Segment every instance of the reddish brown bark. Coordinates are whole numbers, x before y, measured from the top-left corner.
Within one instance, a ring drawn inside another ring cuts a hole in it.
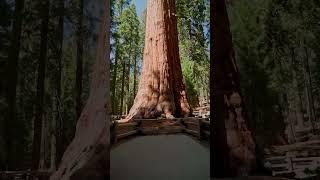
[[[229,25],[229,21],[226,7],[225,0],[211,0],[211,48],[213,52],[211,59],[210,76],[211,74],[210,85],[211,94],[210,99],[210,107],[212,123],[211,144],[214,146],[211,149],[211,157],[212,177],[221,177],[245,175],[250,174],[256,163],[255,153],[256,155],[255,142],[247,124],[248,119],[240,91],[240,75],[236,63],[232,42],[232,38]]]
[[[96,62],[94,66],[94,71],[92,75],[92,81],[90,89],[90,95],[78,121],[76,129],[75,137],[66,150],[64,154],[59,169],[49,178],[52,180],[65,180],[74,179],[78,180],[83,179],[91,179],[100,180],[108,179],[109,167],[110,123],[110,96],[108,88],[109,86],[109,55],[109,47],[109,33],[110,17],[109,19],[110,7],[110,0],[105,0],[105,13],[102,19],[102,23],[99,38],[96,58]]]
[[[124,121],[131,120],[137,118],[155,118],[161,116],[169,118],[176,117],[189,116],[191,112],[184,87],[180,61],[178,44],[177,21],[175,7],[175,0],[154,0],[148,1],[146,27],[143,68],[137,94],[135,98],[134,103],[128,115]]]

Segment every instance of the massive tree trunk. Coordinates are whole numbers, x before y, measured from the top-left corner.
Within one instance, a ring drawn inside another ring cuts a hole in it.
[[[24,4],[24,0],[15,0],[15,6],[13,23],[11,41],[11,45],[8,58],[9,60],[7,68],[7,85],[6,98],[8,106],[7,116],[4,123],[4,130],[6,153],[5,159],[6,157],[6,163],[9,169],[13,168],[14,164],[12,161],[14,159],[13,150],[14,141],[12,138],[14,134],[14,125],[16,121],[16,92],[17,88],[18,70],[18,65],[20,50],[20,44],[22,24]]]
[[[255,153],[256,150],[254,141],[251,133],[247,126],[248,117],[242,100],[243,99],[240,92],[240,84],[239,72],[235,61],[235,57],[232,42],[232,36],[230,31],[229,22],[225,1],[226,0],[211,0],[211,47],[212,51],[210,73],[210,89],[211,93],[210,100],[211,105],[210,106],[212,126],[211,144],[214,146],[211,149],[211,157],[212,177],[223,177],[244,175],[249,174],[255,165],[256,161]]]
[[[32,160],[33,158],[32,169],[36,171],[39,167],[40,156],[41,146],[42,133],[42,129],[44,110],[44,105],[45,83],[45,74],[47,57],[48,35],[49,12],[49,0],[43,0],[45,1],[41,1],[41,7],[40,11],[41,15],[41,33],[40,52],[38,70],[37,89],[36,110],[34,122],[33,143]]]
[[[175,12],[175,0],[154,0],[148,1],[146,27],[143,68],[138,90],[134,103],[128,115],[124,121],[131,120],[135,118],[155,118],[160,116],[164,116],[168,118],[185,116],[189,116],[191,113],[184,86],[179,55],[178,43],[177,20]]]
[[[94,66],[90,91],[90,95],[78,121],[75,136],[71,143],[64,154],[58,170],[51,176],[50,180],[64,180],[73,179],[77,180],[86,179],[102,180],[109,179],[109,150],[110,140],[109,142],[110,134],[110,112],[109,75],[109,38],[110,20],[109,16],[110,12],[110,0],[105,0],[105,10],[100,31],[96,57],[96,62]]]
[[[83,0],[79,0],[78,18],[77,31],[77,63],[76,76],[76,98],[75,102],[76,114],[76,118],[77,120],[80,116],[82,109],[82,91],[83,83],[82,85],[83,73],[83,2],[84,4]]]

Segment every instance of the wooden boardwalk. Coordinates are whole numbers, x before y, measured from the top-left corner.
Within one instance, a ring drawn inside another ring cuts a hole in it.
[[[121,123],[114,122],[111,129],[112,138],[111,161],[111,167],[110,171],[111,175],[111,179],[120,180],[132,179],[133,180],[147,180],[151,179],[158,180],[169,179],[178,179],[191,180],[195,179],[204,180],[208,180],[210,175],[210,151],[208,142],[210,135],[210,123],[207,118],[178,118],[174,119],[137,119],[131,122]],[[136,138],[126,141],[132,137]]]
[[[111,180],[181,180],[209,180],[210,172],[210,151],[208,143],[198,141],[198,139],[188,135],[182,134],[162,134],[160,135],[138,136],[129,141],[123,141],[122,143],[118,144],[111,149],[110,158],[110,174]]]
[[[132,136],[147,135],[156,135],[167,134],[186,133],[196,137],[200,140],[208,140],[210,136],[210,121],[206,118],[178,118],[174,119],[138,119],[131,122],[123,123],[117,123],[117,121],[114,121],[111,128],[111,140],[112,144],[116,144],[117,142],[128,138]]]

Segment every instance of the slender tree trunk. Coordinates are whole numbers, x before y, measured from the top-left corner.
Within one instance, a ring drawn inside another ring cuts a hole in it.
[[[121,90],[120,99],[121,97],[120,104],[120,111],[121,115],[123,114],[123,110],[124,98],[124,86],[125,80],[126,66],[125,59],[122,59],[123,63],[122,61],[122,77]]]
[[[247,175],[252,171],[256,164],[256,146],[252,135],[249,129],[247,128],[248,116],[242,100],[243,99],[240,90],[240,78],[238,69],[235,61],[235,57],[232,42],[232,36],[230,31],[229,22],[226,6],[224,0],[211,0],[211,28],[211,48],[214,52],[211,58],[210,74],[211,79],[210,82],[211,86],[210,107],[212,124],[211,145],[211,162],[212,172],[211,177],[218,178],[232,176]]]
[[[55,158],[56,156],[55,164],[57,165],[59,164],[62,157],[63,151],[63,145],[64,139],[61,132],[63,128],[63,121],[61,121],[61,117],[60,102],[59,104],[61,97],[61,82],[62,66],[63,50],[63,46],[64,26],[64,15],[65,11],[64,4],[65,0],[59,0],[59,10],[61,14],[59,14],[58,33],[58,38],[59,40],[57,45],[58,47],[57,63],[58,65],[57,73],[56,92],[56,107],[57,111],[55,119],[56,121],[56,131],[55,129],[56,137],[56,153]]]
[[[115,55],[115,60],[113,68],[113,72],[112,87],[112,113],[114,114],[118,113],[117,104],[115,99],[116,97],[116,90],[117,74],[118,66],[119,50],[120,46],[118,44],[118,39],[116,36],[115,41],[116,48]]]
[[[77,60],[76,79],[76,99],[75,103],[76,109],[76,118],[77,120],[80,116],[82,109],[82,99],[83,75],[83,0],[79,0],[79,10],[78,15],[77,34]]]
[[[304,62],[304,69],[305,79],[305,83],[307,98],[308,109],[309,119],[310,122],[312,127],[312,130],[315,131],[315,124],[314,124],[316,121],[315,115],[315,111],[313,99],[312,88],[312,82],[310,69],[309,62],[309,55],[307,47],[304,47],[305,52],[305,56],[306,58]]]
[[[135,54],[134,63],[134,70],[133,85],[133,96],[131,97],[135,97],[136,96],[136,92],[137,80],[137,76],[138,72],[137,67],[137,58]],[[132,106],[132,101],[131,104],[130,106]]]
[[[125,114],[128,114],[129,109],[131,105],[130,98],[131,100],[130,93],[130,77],[131,63],[131,59],[133,55],[134,51],[132,51],[132,42],[130,42],[130,48],[129,46],[130,52],[128,56],[127,69],[128,67],[127,71],[126,82],[127,83],[126,86],[126,105]]]
[[[301,101],[299,95],[299,89],[297,76],[295,68],[295,52],[294,48],[291,48],[291,63],[292,69],[291,67],[292,73],[292,74],[294,90],[293,90],[295,95],[294,99],[295,105],[295,109],[297,120],[298,129],[299,129],[304,127],[304,123],[302,111]]]
[[[90,95],[78,121],[75,136],[64,154],[58,170],[50,177],[50,180],[78,180],[87,179],[102,180],[109,179],[109,150],[110,140],[109,142],[110,134],[110,107],[111,109],[110,95],[108,87],[110,86],[109,79],[109,64],[110,43],[109,39],[110,23],[110,0],[105,0],[105,10],[102,21],[99,37],[96,57],[96,61],[93,72],[90,90]]]
[[[39,170],[45,170],[46,168],[46,167],[47,145],[48,133],[47,135],[48,129],[48,123],[47,118],[44,112],[43,114],[42,125],[41,138],[41,142],[40,157],[39,166]]]
[[[130,96],[130,101],[129,108],[131,108],[133,104],[133,100],[135,99],[133,99],[136,95],[137,78],[138,71],[137,68],[137,53],[136,51],[134,56],[133,63],[133,87],[132,94]]]
[[[56,127],[58,121],[57,117],[58,115],[57,105],[56,100],[57,102],[56,96],[53,96],[52,99],[52,110],[53,112],[51,113],[52,117],[52,121],[50,123],[50,170],[52,171],[56,170],[56,145],[57,137],[56,139],[57,131],[56,133],[57,128]]]
[[[127,77],[126,84],[127,82],[126,87],[126,109],[125,113],[128,114],[128,111],[130,107],[129,108],[130,104],[130,97],[131,99],[130,94],[130,73],[131,63],[130,59],[131,59],[129,56],[128,61],[128,65],[127,63],[128,68],[127,70],[127,74],[126,79]]]
[[[146,27],[145,37],[144,58],[142,73],[138,90],[134,103],[128,115],[124,121],[128,121],[137,118],[155,118],[160,116],[164,116],[168,118],[189,116],[191,113],[190,107],[188,102],[183,81],[182,73],[179,54],[178,43],[177,20],[175,8],[175,0],[154,0],[152,1],[148,1]]]
[[[12,139],[14,132],[14,127],[17,120],[16,117],[16,94],[17,88],[18,70],[18,66],[20,50],[20,46],[22,23],[23,18],[24,0],[15,0],[15,8],[13,18],[13,25],[12,30],[11,43],[8,60],[7,71],[6,99],[8,106],[7,112],[7,116],[4,123],[4,133],[5,145],[6,149],[5,164],[7,165],[7,169],[13,168],[15,162],[13,162],[14,156],[13,152],[14,139]]]
[[[33,160],[32,169],[36,171],[39,167],[40,155],[41,145],[41,141],[42,135],[41,137],[43,119],[44,107],[45,82],[45,76],[47,56],[48,34],[49,12],[49,0],[44,0],[42,1],[41,2],[41,7],[40,11],[41,15],[41,34],[40,51],[38,71],[37,89],[36,108],[36,112],[34,122],[33,146],[33,153],[32,151]]]

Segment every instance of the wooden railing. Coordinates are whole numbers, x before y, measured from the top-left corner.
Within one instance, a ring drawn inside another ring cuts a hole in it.
[[[301,142],[289,145],[275,146],[271,149],[270,148],[267,154],[269,157],[265,161],[270,164],[272,170],[274,175],[280,175],[290,173],[294,173],[297,178],[305,178],[311,176],[315,176],[304,173],[305,169],[313,170],[316,168],[320,167],[320,140],[312,140],[314,141]]]
[[[48,171],[32,171],[26,170],[28,171],[0,171],[0,180],[32,180],[36,178],[40,180],[48,180],[52,172]]]
[[[134,121],[125,123],[119,123],[116,121],[113,122],[111,129],[111,134],[112,138],[111,139],[113,144],[117,143],[120,139],[124,139],[131,136],[138,135],[148,135],[167,134],[182,133],[186,133],[196,137],[200,139],[205,139],[210,137],[210,121],[206,118],[176,118],[174,119],[135,119]]]
[[[111,129],[111,133],[112,135],[111,140],[113,143],[117,143],[118,140],[121,139],[134,135],[138,133],[138,124],[137,122],[119,123],[116,121],[114,121],[112,131]]]
[[[308,169],[311,171],[313,171],[320,167],[320,157],[314,157],[300,158],[288,156],[281,156],[277,157],[274,157],[266,159],[267,162],[270,162],[272,170],[273,176],[280,175],[284,174],[295,173],[295,178],[299,178],[300,179],[309,177],[316,176],[316,174],[307,174],[304,172]]]

